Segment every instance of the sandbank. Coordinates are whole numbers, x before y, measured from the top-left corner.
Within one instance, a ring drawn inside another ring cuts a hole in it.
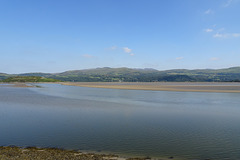
[[[60,82],[60,84],[65,85],[78,86],[83,87],[104,88],[113,89],[117,89],[138,90],[143,90],[162,91],[170,91],[191,92],[212,92],[233,93],[240,93],[240,83],[226,82]]]
[[[0,83],[0,87],[12,87],[25,88],[34,87],[34,86],[24,83]]]

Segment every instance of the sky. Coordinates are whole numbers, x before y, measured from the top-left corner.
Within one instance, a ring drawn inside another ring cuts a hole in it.
[[[71,70],[76,70],[101,67],[107,67],[152,68],[160,70],[177,69],[214,69],[240,66],[240,0],[0,0],[0,73],[15,73],[38,72],[56,73]]]

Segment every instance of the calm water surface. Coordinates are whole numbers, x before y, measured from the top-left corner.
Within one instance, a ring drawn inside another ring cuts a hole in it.
[[[235,160],[240,159],[240,93],[215,93],[181,92],[151,91],[129,90],[106,89],[65,86],[54,84],[41,84],[42,88],[24,88],[0,87],[0,145],[34,146],[45,147],[57,147],[69,149],[77,149],[89,151],[96,151],[116,153],[122,155],[160,157],[178,157],[186,159],[205,159],[209,158],[218,160],[227,159]]]

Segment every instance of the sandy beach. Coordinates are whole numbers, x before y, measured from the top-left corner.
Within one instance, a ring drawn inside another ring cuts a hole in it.
[[[138,90],[142,90],[163,91],[171,91],[192,92],[215,92],[234,93],[240,93],[240,83],[231,83],[225,82],[227,83],[221,82],[222,83],[212,82],[121,82],[123,83],[117,82],[62,82],[59,84],[66,85],[76,86],[85,87],[102,88],[115,89],[119,89]]]

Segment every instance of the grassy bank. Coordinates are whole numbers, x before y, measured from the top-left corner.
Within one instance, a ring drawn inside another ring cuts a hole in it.
[[[19,82],[23,83],[24,82],[60,82],[60,80],[53,79],[51,78],[47,78],[36,76],[18,76],[14,77],[10,77],[1,81],[2,82],[6,83]]]

